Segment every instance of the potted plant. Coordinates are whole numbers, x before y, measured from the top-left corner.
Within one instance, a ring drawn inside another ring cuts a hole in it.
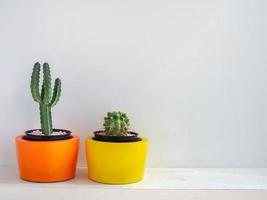
[[[86,151],[88,170],[88,178],[94,181],[109,184],[124,184],[137,182],[142,180],[144,173],[148,142],[146,138],[138,137],[138,134],[129,130],[130,123],[126,114],[121,112],[109,112],[104,119],[104,130],[94,131],[94,137],[89,137],[86,141]]]
[[[39,89],[40,73],[41,67],[39,63],[36,63],[33,68],[31,79],[31,91],[33,99],[39,104],[40,113],[41,129],[35,129],[26,131],[25,134],[16,137],[16,150],[20,177],[24,180],[35,182],[55,182],[67,180],[73,178],[75,174],[79,144],[79,139],[77,136],[71,135],[71,131],[62,129],[53,129],[51,113],[51,108],[56,105],[59,100],[61,92],[61,80],[56,78],[52,92],[50,69],[48,63],[43,63],[43,81],[41,91],[40,93]]]

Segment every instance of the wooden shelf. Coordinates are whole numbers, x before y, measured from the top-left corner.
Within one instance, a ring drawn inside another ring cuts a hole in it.
[[[184,199],[223,199],[228,196],[228,199],[236,199],[240,198],[243,200],[253,196],[253,200],[259,198],[267,199],[267,168],[226,168],[215,169],[213,168],[202,168],[198,169],[186,168],[152,168],[146,169],[146,176],[142,182],[125,185],[107,185],[94,182],[87,179],[87,175],[86,168],[78,168],[77,175],[74,179],[65,182],[53,183],[33,183],[24,181],[18,178],[18,173],[15,167],[4,166],[0,168],[0,199],[3,200],[33,199],[37,200],[48,199],[70,199],[74,200],[79,199],[123,199],[127,200],[134,199],[176,199],[180,197]]]

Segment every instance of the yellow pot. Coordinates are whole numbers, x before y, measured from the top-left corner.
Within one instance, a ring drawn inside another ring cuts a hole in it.
[[[146,159],[148,142],[146,138],[142,138],[142,141],[132,142],[106,142],[93,140],[91,137],[86,140],[86,151],[88,170],[88,178],[94,181],[102,183],[113,184],[125,184],[137,182],[142,180],[143,178]]]

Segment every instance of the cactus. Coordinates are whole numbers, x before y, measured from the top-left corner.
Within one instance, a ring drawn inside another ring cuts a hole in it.
[[[40,117],[42,133],[45,135],[51,135],[53,131],[52,120],[51,112],[51,108],[56,105],[59,100],[61,92],[61,82],[59,78],[56,79],[54,84],[53,93],[52,95],[51,77],[50,70],[48,63],[44,63],[43,66],[43,82],[41,90],[41,94],[39,90],[40,72],[40,67],[41,69],[40,63],[36,62],[34,66],[31,78],[31,93],[34,100],[35,101],[40,104],[39,105],[40,113]]]
[[[123,136],[128,134],[127,133],[127,132],[130,125],[129,120],[126,114],[121,112],[108,112],[107,117],[104,118],[104,122],[103,126],[105,127],[105,131],[107,135]]]

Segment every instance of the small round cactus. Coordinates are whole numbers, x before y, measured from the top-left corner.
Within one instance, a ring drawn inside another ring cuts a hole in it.
[[[129,120],[126,114],[121,112],[108,112],[107,115],[108,116],[104,118],[104,122],[103,126],[105,127],[105,131],[107,135],[122,136],[128,135],[127,134],[127,132],[130,125]]]

